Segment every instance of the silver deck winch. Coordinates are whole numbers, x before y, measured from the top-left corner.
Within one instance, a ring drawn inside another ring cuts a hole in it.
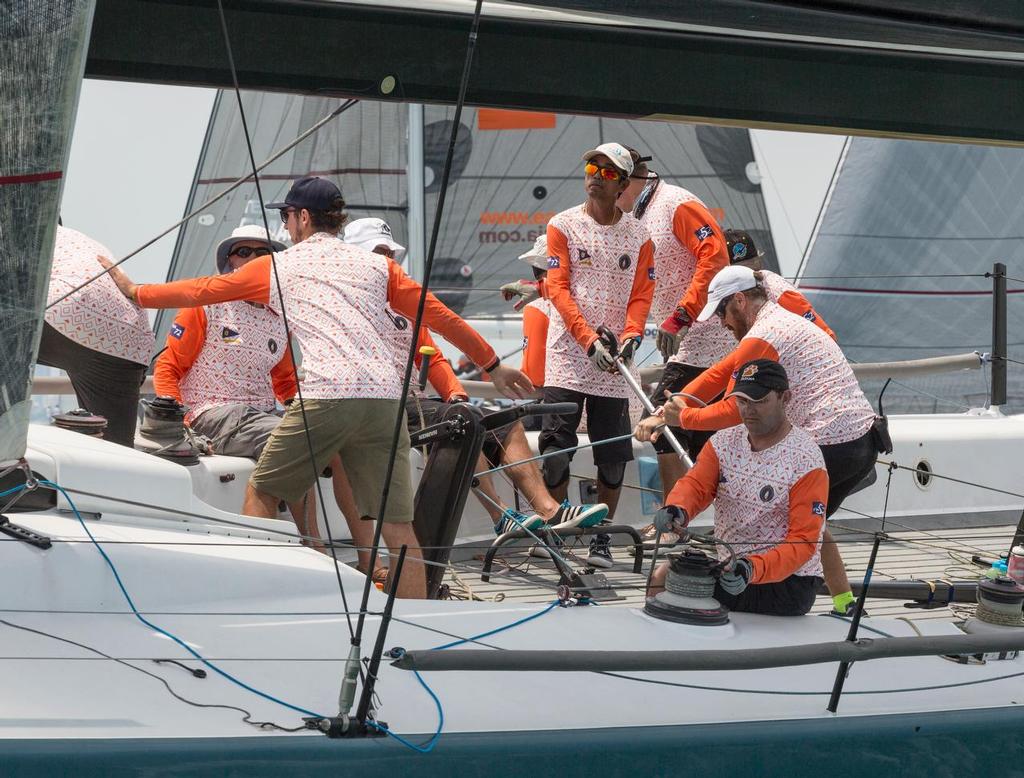
[[[184,424],[184,419],[189,409],[172,397],[159,396],[152,400],[143,399],[139,401],[143,409],[143,417],[139,430],[135,448],[140,450],[186,466],[198,464],[201,451],[193,436]]]
[[[719,562],[701,551],[688,548],[680,554],[672,555],[666,579],[666,590],[647,599],[644,609],[645,613],[659,619],[685,624],[705,626],[717,626],[729,623],[728,610],[714,598],[716,579],[713,573]]]

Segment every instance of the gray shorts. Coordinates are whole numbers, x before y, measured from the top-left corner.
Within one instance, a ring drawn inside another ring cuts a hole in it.
[[[212,439],[214,453],[218,454],[259,459],[273,431],[281,421],[282,416],[277,412],[266,412],[242,403],[236,403],[209,408],[191,422],[190,426],[195,432]]]

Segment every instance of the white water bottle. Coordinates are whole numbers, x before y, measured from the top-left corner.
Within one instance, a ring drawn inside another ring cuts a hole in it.
[[[1019,584],[1024,585],[1024,545],[1017,545],[1012,548],[1007,565],[1007,575]]]

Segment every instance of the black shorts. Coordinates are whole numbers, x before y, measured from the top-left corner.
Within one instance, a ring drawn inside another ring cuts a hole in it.
[[[829,479],[828,505],[826,511],[826,517],[831,517],[855,488],[874,468],[877,456],[874,438],[870,429],[862,437],[847,442],[820,447],[822,452]]]
[[[406,404],[408,427],[410,435],[425,427],[440,421],[449,404],[436,398],[418,398],[410,397]],[[496,467],[502,463],[505,440],[513,425],[509,424],[495,430],[489,431],[485,434],[482,452],[491,467]],[[484,411],[484,415],[489,415],[489,411]]]
[[[673,362],[669,362],[665,366],[661,380],[650,396],[652,404],[657,407],[665,403],[664,391],[678,392],[707,369],[702,367]],[[674,435],[687,450],[691,458],[695,460],[706,442],[713,435],[715,431],[701,431],[673,428]],[[674,450],[663,435],[652,443],[658,454],[673,454]],[[721,395],[714,400],[720,399]]]
[[[714,596],[720,603],[731,611],[755,613],[778,616],[798,616],[806,614],[813,607],[822,578],[814,576],[805,576],[793,575],[779,582],[763,584],[751,584],[738,595],[731,595],[716,585]]]
[[[539,439],[539,449],[542,454],[549,449],[565,449],[578,445],[577,430],[585,408],[587,415],[588,435],[592,443],[632,433],[632,428],[629,416],[629,401],[625,398],[613,398],[586,394],[573,390],[557,387],[545,387],[543,391],[543,403],[576,402],[579,410],[572,414],[544,416],[542,429]],[[593,448],[594,465],[625,463],[633,459],[632,440],[627,439]],[[568,454],[571,461],[574,452]]]

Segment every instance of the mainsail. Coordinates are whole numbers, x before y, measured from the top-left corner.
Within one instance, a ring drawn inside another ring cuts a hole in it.
[[[1021,278],[1024,267],[1019,257],[1024,233],[1024,149],[883,139],[851,138],[847,145],[801,268],[800,287],[836,332],[847,356],[857,362],[888,361],[992,349],[991,280],[984,277],[996,261],[1006,263],[1009,277]],[[984,405],[987,395],[985,375],[972,371],[912,380],[910,387],[892,386],[885,393],[885,410],[908,412],[946,411],[959,407]],[[1024,295],[1024,283],[1010,280],[1008,300],[1009,358],[1024,361]],[[1024,373],[1011,362],[1009,366],[1008,405],[1012,411],[1024,407]],[[879,382],[864,385],[870,396],[878,394]]]
[[[0,19],[0,115],[2,122],[0,141],[0,316],[3,347],[0,351],[0,464],[24,456],[31,403],[30,392],[32,369],[40,336],[62,186],[84,67],[94,0],[18,0],[4,4]]]
[[[512,312],[495,289],[530,272],[515,258],[532,244],[552,215],[583,200],[581,153],[604,140],[614,139],[654,156],[653,166],[667,180],[692,190],[714,209],[724,226],[748,228],[766,251],[769,266],[778,267],[748,131],[741,129],[488,109],[466,109],[462,116],[431,281],[444,301],[469,319],[509,316]],[[361,101],[271,166],[262,174],[264,198],[280,200],[291,180],[311,172],[334,178],[341,186],[353,218],[377,216],[388,220],[398,241],[409,247],[411,258],[422,262],[423,246],[411,245],[408,226],[418,208],[429,235],[438,199],[441,170],[447,148],[453,109],[431,105],[422,109],[422,124],[411,122],[409,105]],[[169,280],[211,272],[214,245],[234,227],[260,218],[253,185],[248,183],[182,228],[168,275]],[[223,94],[217,99],[187,210],[192,209],[250,170],[234,96]],[[327,98],[245,93],[243,98],[257,160],[265,159],[339,104]],[[409,133],[422,133],[423,191],[410,191],[410,140]],[[169,313],[158,320],[158,339],[162,339],[171,319]],[[271,227],[280,224],[273,213]]]

